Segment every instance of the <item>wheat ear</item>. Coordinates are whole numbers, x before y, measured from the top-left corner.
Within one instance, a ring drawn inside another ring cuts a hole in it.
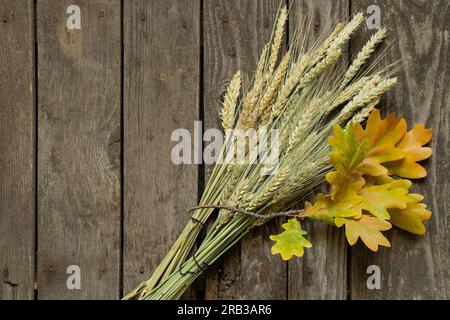
[[[233,78],[228,87],[225,95],[222,109],[220,113],[220,117],[222,121],[222,125],[225,130],[233,127],[234,122],[234,118],[236,107],[237,102],[240,92],[242,79],[241,72],[237,71]]]
[[[269,199],[273,196],[274,192],[278,190],[284,181],[288,178],[289,174],[289,170],[285,167],[280,169],[279,169],[278,173],[271,180],[266,187],[262,190],[260,194],[256,195],[251,201],[246,204],[246,209],[251,211],[259,207],[265,203]]]
[[[353,18],[342,30],[342,31],[338,33],[336,37],[332,42],[327,50],[329,52],[335,51],[336,49],[340,47],[349,40],[351,36],[361,24],[364,20],[364,15],[361,13],[357,13]]]
[[[220,201],[221,204],[227,204],[237,185],[239,180],[239,169],[237,165],[229,164],[229,168],[231,168],[232,172],[229,178],[225,183],[225,186],[222,193]]]
[[[370,77],[362,77],[353,83],[345,87],[345,89],[341,91],[327,109],[326,113],[328,114],[332,111],[338,106],[350,100],[363,89],[366,85],[371,79]],[[378,82],[381,81],[380,76],[376,76],[375,75],[376,79],[380,79]]]
[[[378,104],[380,102],[380,98],[377,98],[370,102],[358,112],[358,113],[354,115],[351,121],[360,123],[364,121],[369,115],[372,111]]]
[[[294,64],[285,82],[281,88],[279,95],[278,95],[275,103],[272,107],[271,115],[271,119],[276,118],[283,110],[289,97],[295,88],[301,77],[306,67],[309,56],[306,54],[301,57],[299,61]]]
[[[307,180],[310,175],[311,171],[315,170],[319,164],[318,162],[312,161],[306,164],[299,169],[300,171],[298,174],[294,174],[290,177],[288,179],[281,189],[277,190],[277,191],[273,198],[272,203],[276,203],[280,198],[285,198],[287,192],[292,192],[295,188],[299,188],[303,182]]]
[[[266,65],[267,56],[268,52],[269,44],[266,44],[263,49],[256,68],[255,73],[254,80],[254,84],[257,84],[263,81],[264,69]]]
[[[358,94],[345,106],[341,112],[337,117],[338,123],[345,121],[355,112],[359,109],[366,106],[368,104],[379,97],[397,83],[397,78],[388,78],[390,79],[383,80],[377,84],[372,83],[374,80],[368,82],[365,88]]]
[[[288,141],[288,146],[286,152],[288,155],[293,149],[293,148],[297,146],[304,137],[304,136],[307,131],[308,127],[312,124],[312,120],[317,113],[317,109],[321,103],[321,98],[316,98],[306,109],[302,114]]]
[[[265,76],[265,81],[268,81],[272,75],[274,71],[283,38],[285,25],[287,20],[288,14],[286,6],[283,6],[280,10],[276,25],[272,43],[271,50],[268,62],[268,70]]]
[[[298,85],[300,89],[305,87],[309,85],[312,81],[316,79],[336,61],[342,54],[342,50],[340,49],[335,49],[334,51],[330,51],[328,55],[326,57],[310,70],[306,73],[304,77],[300,80],[299,85]]]
[[[272,105],[279,91],[279,88],[287,70],[291,56],[291,52],[287,52],[281,61],[273,77],[264,94],[261,99],[259,106],[259,115],[263,120],[263,121],[267,120],[269,112],[268,111]]]
[[[338,23],[333,31],[325,40],[322,44],[314,53],[310,62],[312,64],[310,65],[315,65],[317,62],[321,60],[330,46],[331,43],[335,40],[337,36],[343,29],[345,24],[343,23]]]
[[[344,81],[343,85],[345,85],[351,81],[374,51],[378,44],[382,42],[386,36],[386,28],[382,28],[377,32],[376,32],[364,46],[358,54],[356,58],[348,69],[344,77]]]
[[[244,129],[252,128],[255,123],[257,114],[255,111],[255,106],[258,100],[260,93],[260,86],[254,88],[249,92],[247,94],[244,99],[241,112],[238,120],[237,129],[241,129],[246,130]]]

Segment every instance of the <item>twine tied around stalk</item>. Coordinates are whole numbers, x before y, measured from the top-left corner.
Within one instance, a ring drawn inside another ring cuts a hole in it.
[[[267,220],[272,219],[278,217],[282,217],[301,218],[304,211],[303,209],[299,210],[292,210],[280,212],[271,213],[267,214],[260,214],[253,212],[248,211],[235,207],[228,206],[224,205],[199,205],[190,208],[187,210],[189,214],[197,210],[202,209],[219,209],[229,211],[233,215],[239,214],[248,216],[252,217],[256,219],[262,219]],[[190,271],[182,272],[182,266],[180,263],[179,272],[182,276],[189,274],[195,274],[198,272],[204,272],[209,265],[202,261],[203,266],[198,262],[196,256],[196,252],[192,256],[193,262],[198,266],[198,271]],[[190,219],[192,222],[200,224],[203,227],[205,227],[205,223],[196,218],[191,215]]]
[[[182,270],[182,266],[180,263],[179,272],[182,276],[184,276],[188,274],[195,274],[198,272],[202,272],[202,273],[206,271],[206,269],[209,265],[207,263],[203,262],[203,268],[196,259],[196,253],[198,252],[195,252],[192,257],[192,258],[194,262],[197,266],[199,269],[200,270],[196,272],[194,271],[189,271],[191,270],[184,272]]]

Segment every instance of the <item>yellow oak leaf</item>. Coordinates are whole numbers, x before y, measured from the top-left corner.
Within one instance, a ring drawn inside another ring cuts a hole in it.
[[[318,194],[315,201],[314,205],[307,203],[305,205],[305,209],[304,216],[308,217],[312,219],[319,220],[327,222],[332,222],[334,217],[361,217],[361,209],[359,205],[361,202],[361,197],[357,195],[348,196],[338,201],[334,200],[328,195]]]
[[[414,200],[407,204],[406,208],[402,209],[389,209],[390,217],[390,222],[394,225],[409,232],[419,235],[425,234],[426,230],[423,222],[427,220],[431,217],[431,211],[427,210],[425,204],[419,202],[423,200],[423,195],[413,194],[408,195]]]
[[[365,158],[357,168],[364,174],[369,174],[375,176],[384,175],[388,173],[387,169],[382,163],[398,160],[404,158],[405,154],[404,150],[396,146],[401,140],[406,133],[407,126],[406,121],[402,118],[397,118],[394,113],[383,119],[381,119],[380,110],[374,109],[369,116],[365,130],[357,123],[354,124],[354,130],[357,134],[360,141],[368,141],[370,148]]]
[[[422,147],[431,141],[432,135],[432,130],[427,128],[422,124],[418,124],[405,134],[401,141],[397,144],[397,148],[401,149],[404,153],[404,158],[396,161],[390,162],[385,164],[388,170],[390,175],[394,174],[404,178],[416,179],[425,177],[427,174],[426,169],[417,163],[417,161],[425,160],[431,156],[432,152],[431,148]]]
[[[357,241],[360,238],[369,249],[373,251],[378,251],[378,246],[383,246],[390,247],[390,244],[387,238],[385,238],[381,231],[385,231],[391,229],[392,225],[385,220],[367,215],[364,214],[360,219],[346,218],[336,218],[335,222],[338,227],[345,225],[345,231],[346,237],[350,245],[354,245]]]
[[[272,246],[271,251],[273,255],[280,254],[283,260],[288,260],[295,256],[301,257],[304,253],[304,247],[309,248],[313,245],[303,237],[307,232],[302,229],[300,224],[297,219],[293,218],[293,219],[288,220],[288,222],[282,225],[282,226],[285,231],[277,235],[271,235],[270,239],[277,242]]]
[[[405,184],[395,182],[378,185],[365,186],[361,189],[360,194],[362,197],[361,207],[376,217],[388,220],[390,217],[388,209],[394,208],[403,209],[407,207],[407,204],[414,201],[408,195],[408,188],[398,187]]]
[[[358,173],[352,173],[344,176],[338,172],[334,171],[326,174],[326,179],[332,187],[331,193],[330,195],[333,200],[338,199],[338,200],[344,198],[350,194],[357,194],[365,182],[364,178]]]
[[[333,192],[329,195],[318,194],[314,206],[307,202],[305,205],[304,215],[310,218],[324,221],[332,223],[334,217],[352,217],[359,218],[361,215],[361,204],[363,199],[359,194],[361,188],[364,184],[364,180],[360,175],[350,174],[343,181],[339,181],[339,188],[335,188]],[[332,176],[331,181],[337,177],[333,177]]]
[[[384,176],[379,176],[375,177],[371,176],[366,176],[365,178],[366,184],[364,184],[368,186],[371,185],[377,185],[390,184],[391,189],[392,188],[403,188],[409,190],[409,189],[412,184],[413,183],[409,180],[405,179],[395,179],[387,175],[382,175]]]
[[[398,198],[398,199],[403,201],[405,205],[403,208],[400,204],[397,208],[391,207],[388,208],[389,220],[392,224],[400,228],[415,234],[422,235],[424,234],[426,230],[422,222],[428,220],[431,216],[431,211],[427,210],[425,204],[420,203],[424,197],[419,194],[411,194],[409,193]],[[380,176],[378,177],[366,177],[365,179],[366,183],[364,187],[378,185],[389,185],[390,189],[399,189],[408,190],[412,184],[410,180],[404,179],[397,179],[387,176]],[[368,210],[364,206],[363,209]]]

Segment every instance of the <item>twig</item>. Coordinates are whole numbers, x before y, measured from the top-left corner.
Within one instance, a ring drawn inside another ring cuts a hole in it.
[[[199,209],[206,209],[210,208],[215,209],[221,209],[226,210],[234,214],[240,214],[250,216],[257,219],[265,219],[267,220],[278,217],[284,217],[301,218],[304,213],[304,209],[298,210],[292,210],[281,212],[272,213],[266,214],[259,214],[241,209],[224,205],[198,205],[188,209],[188,214]]]

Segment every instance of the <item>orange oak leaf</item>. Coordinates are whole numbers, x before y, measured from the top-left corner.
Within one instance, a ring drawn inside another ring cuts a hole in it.
[[[360,238],[369,249],[376,252],[379,246],[391,247],[387,238],[385,238],[381,231],[385,231],[391,229],[392,225],[385,220],[367,215],[362,215],[361,219],[345,218],[336,218],[335,222],[338,227],[345,225],[345,231],[346,237],[350,245],[354,245],[357,241]]]
[[[432,129],[428,129],[422,124],[418,124],[411,129],[408,133],[405,134],[401,141],[397,144],[397,148],[400,148],[404,153],[404,158],[396,161],[390,162],[385,164],[388,170],[390,175],[397,175],[404,178],[416,179],[425,177],[427,174],[426,169],[417,163],[417,161],[425,160],[431,156],[432,152],[431,148],[422,147],[431,141],[432,135]]]
[[[394,225],[409,232],[419,235],[425,234],[426,230],[423,222],[427,220],[431,217],[431,211],[427,210],[427,206],[423,203],[419,202],[423,200],[423,195],[413,194],[408,195],[414,200],[407,204],[406,208],[402,209],[389,209],[390,217],[390,222]]]
[[[364,174],[369,174],[375,176],[384,175],[388,173],[387,169],[383,164],[383,163],[401,159],[404,158],[405,154],[404,150],[396,146],[401,140],[405,134],[407,128],[406,121],[402,118],[397,118],[394,113],[383,119],[381,119],[380,111],[374,108],[368,119],[365,131],[358,122],[353,125],[360,141],[368,141],[370,148],[367,155],[358,167],[359,170]]]

